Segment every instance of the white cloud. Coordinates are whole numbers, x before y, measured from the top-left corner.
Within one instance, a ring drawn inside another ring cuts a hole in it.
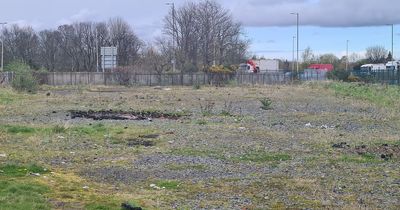
[[[74,14],[71,16],[67,18],[64,18],[58,21],[57,24],[59,25],[70,24],[76,22],[93,21],[94,21],[99,18],[97,18],[97,13],[93,11],[86,9],[81,9],[78,13]]]
[[[258,0],[242,1],[237,3],[233,10],[234,17],[247,26],[287,26],[296,24],[296,18],[289,13],[297,11],[300,15],[300,25],[306,25],[328,27],[338,27],[371,26],[384,25],[390,23],[400,23],[400,15],[399,11],[400,5],[400,1],[396,0],[317,0],[311,1],[301,0],[297,1],[293,0],[285,0],[281,1],[273,0],[268,0],[264,1]]]

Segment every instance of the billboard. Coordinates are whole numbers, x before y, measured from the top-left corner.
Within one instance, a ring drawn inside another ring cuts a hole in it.
[[[117,67],[117,47],[101,47],[101,64],[103,72],[104,72],[105,69],[112,69]]]

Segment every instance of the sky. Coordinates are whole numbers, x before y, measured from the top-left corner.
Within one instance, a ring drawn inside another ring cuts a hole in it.
[[[394,57],[400,60],[400,0],[214,0],[230,11],[235,21],[240,22],[243,26],[244,32],[243,36],[251,41],[250,53],[269,58],[292,59],[293,53],[293,38],[296,34],[296,16],[289,13],[299,13],[299,47],[300,55],[305,48],[310,47],[315,54],[333,53],[339,57],[346,55],[347,39],[348,43],[349,54],[356,53],[363,56],[367,47],[379,45],[384,47],[390,51],[392,44],[392,29],[390,24],[394,24]],[[171,8],[166,2],[174,2],[177,8],[181,6],[188,0],[51,0],[0,0],[0,22],[6,22],[10,24],[29,25],[38,30],[53,28],[54,30],[58,25],[72,23],[78,21],[105,21],[113,17],[121,17],[129,23],[140,38],[150,43],[156,37],[162,34],[163,19]]]

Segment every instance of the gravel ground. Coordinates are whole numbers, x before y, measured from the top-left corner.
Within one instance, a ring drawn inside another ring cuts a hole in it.
[[[98,89],[82,91],[50,90],[52,96],[46,97],[44,92],[30,100],[33,111],[29,112],[13,107],[6,107],[0,118],[0,124],[27,124],[77,126],[89,126],[100,123],[111,128],[124,128],[128,131],[151,129],[154,133],[154,145],[145,146],[129,145],[126,140],[140,138],[135,134],[128,134],[115,143],[105,135],[92,140],[65,134],[65,138],[42,143],[41,151],[58,151],[47,155],[31,154],[28,158],[49,164],[53,167],[72,171],[86,179],[112,186],[120,186],[121,190],[133,195],[148,192],[146,200],[159,200],[158,204],[151,203],[143,207],[166,209],[176,208],[201,209],[254,209],[275,208],[318,209],[322,208],[357,209],[398,209],[400,201],[399,141],[400,131],[400,116],[398,111],[347,97],[338,96],[325,88],[305,86],[283,86],[228,88],[203,88],[199,90],[188,88],[157,89],[151,88],[114,88],[110,91]],[[110,109],[130,111],[153,110],[190,113],[176,120],[160,119],[134,121],[71,119],[68,110],[106,110]],[[171,180],[179,182],[179,187],[170,189],[153,189],[150,184]],[[259,99],[269,97],[273,102],[271,110],[261,110]],[[338,148],[332,146],[343,142],[347,143]],[[27,105],[21,102],[18,108]],[[210,110],[204,110],[208,104]],[[40,147],[33,147],[28,152]]]

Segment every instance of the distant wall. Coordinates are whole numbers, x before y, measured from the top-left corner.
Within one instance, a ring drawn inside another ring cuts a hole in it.
[[[203,85],[209,84],[214,85],[218,85],[228,83],[239,85],[252,85],[285,84],[291,82],[292,78],[290,74],[286,74],[282,72],[255,73],[222,74],[199,73],[191,74],[182,74],[178,73],[172,74],[146,74],[124,73],[113,73],[91,72],[51,72],[47,73],[34,73],[40,84],[44,84],[53,86],[74,85],[121,85],[144,86],[172,86],[177,85],[190,86],[198,84]],[[9,72],[7,73],[0,73],[0,85],[9,85],[11,82],[14,74]],[[313,74],[312,76],[306,75],[300,77],[301,80],[326,80],[326,74]]]

